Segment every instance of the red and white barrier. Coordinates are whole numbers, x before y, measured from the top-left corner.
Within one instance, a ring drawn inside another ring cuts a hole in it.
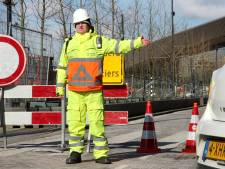
[[[65,116],[65,110],[64,105],[66,99],[62,99],[62,112],[58,111],[45,111],[23,112],[5,112],[5,125],[62,125],[62,131],[61,148],[64,149],[66,145],[65,144]],[[56,85],[50,85],[46,86],[42,85],[37,85],[33,86],[29,85],[23,85],[21,86],[14,86],[16,87],[6,89],[4,94],[4,98],[60,98],[56,96]],[[119,124],[128,124],[128,111],[104,111],[104,125]],[[128,98],[128,89],[126,85],[123,86],[108,86],[103,89],[103,94],[105,98]],[[90,152],[90,140],[87,146],[87,152]],[[90,131],[88,135],[88,140],[92,139],[91,138]],[[5,140],[5,148],[7,142]]]
[[[43,86],[39,85],[38,86],[26,85],[19,85],[9,89],[5,89],[4,98],[57,98],[55,91],[56,91],[56,86],[54,85]]]
[[[4,97],[7,98],[57,98],[55,91],[56,91],[56,86],[54,85],[19,85],[12,88],[8,89],[5,90],[5,94]],[[125,85],[121,86],[104,86],[103,88],[103,92],[104,98],[127,98],[128,96],[128,87]]]
[[[33,112],[5,112],[5,121],[6,125],[38,125],[36,124],[45,125],[60,125],[61,123],[61,112],[57,111],[35,111]],[[33,85],[35,86],[27,85],[20,85],[9,89],[6,89],[5,92],[4,98],[58,98],[55,93],[56,89],[56,85]],[[127,124],[128,122],[128,111],[105,111],[104,117],[104,122],[106,125],[115,124]],[[104,97],[126,97],[128,96],[128,92],[127,86],[115,86],[115,88],[111,86],[107,86],[103,91],[104,95]]]
[[[127,98],[129,94],[128,87],[127,85],[124,85],[120,86],[103,86],[103,92],[104,98]]]
[[[104,123],[105,125],[118,124],[128,124],[128,111],[105,111],[104,114]]]
[[[5,112],[5,121],[6,125],[27,125],[44,124],[61,124],[61,112],[47,112],[40,111],[42,112]]]
[[[61,125],[61,112],[57,111],[35,111],[33,112],[5,112],[5,121],[6,125]],[[118,124],[127,124],[128,122],[128,111],[105,111],[104,114],[105,118],[104,119],[104,123],[105,125]]]

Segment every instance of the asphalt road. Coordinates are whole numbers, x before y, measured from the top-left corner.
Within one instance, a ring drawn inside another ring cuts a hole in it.
[[[106,127],[106,134],[109,141],[109,145],[111,149],[110,156],[113,162],[111,165],[96,164],[92,157],[92,153],[83,153],[82,158],[83,162],[79,164],[67,165],[64,163],[69,153],[68,151],[61,152],[59,148],[60,144],[61,132],[57,130],[45,133],[23,134],[19,136],[12,136],[8,138],[9,141],[8,150],[3,150],[0,137],[0,169],[68,169],[78,169],[82,168],[89,169],[153,169],[191,169],[196,168],[196,157],[192,154],[184,154],[180,152],[185,146],[188,130],[188,126],[191,116],[191,110],[185,110],[154,117],[154,121],[158,144],[158,146],[161,150],[161,153],[153,154],[140,154],[135,151],[139,147],[142,133],[144,118],[138,120],[130,121],[128,125],[120,126],[115,125]],[[199,108],[201,115],[205,108]]]

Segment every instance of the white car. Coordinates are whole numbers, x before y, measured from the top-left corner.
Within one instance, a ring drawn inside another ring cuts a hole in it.
[[[207,166],[217,168],[225,168],[225,65],[223,67],[214,71],[212,77],[211,81],[208,101],[206,109],[198,124],[196,135],[197,160],[199,168],[203,166]]]

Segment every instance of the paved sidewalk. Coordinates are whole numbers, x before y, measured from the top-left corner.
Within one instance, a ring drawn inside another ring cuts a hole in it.
[[[7,151],[0,147],[0,169],[65,169],[69,168],[78,169],[84,168],[89,169],[162,169],[166,168],[171,169],[179,168],[180,169],[191,169],[196,167],[196,161],[195,156],[191,155],[182,154],[181,151],[184,146],[187,134],[187,125],[190,119],[185,117],[190,115],[186,113],[179,113],[172,115],[164,115],[161,117],[156,117],[155,123],[157,131],[159,148],[161,148],[163,152],[156,154],[142,154],[136,153],[136,150],[139,146],[142,133],[143,123],[143,119],[132,121],[127,125],[123,126],[107,126],[106,131],[109,142],[110,150],[110,156],[113,162],[111,165],[96,164],[92,156],[92,153],[84,153],[82,156],[82,163],[78,164],[66,165],[65,160],[69,154],[69,151],[61,152],[60,148],[61,131],[52,132],[48,137],[27,140],[22,142],[11,144],[9,145]],[[168,132],[164,129],[168,129],[168,125],[170,125]]]

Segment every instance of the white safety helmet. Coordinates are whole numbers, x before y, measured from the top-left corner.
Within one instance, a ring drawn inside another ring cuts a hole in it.
[[[73,23],[75,24],[80,22],[85,21],[88,19],[90,19],[90,17],[88,15],[87,11],[84,9],[80,9],[82,8],[78,9],[74,12],[73,17]]]

